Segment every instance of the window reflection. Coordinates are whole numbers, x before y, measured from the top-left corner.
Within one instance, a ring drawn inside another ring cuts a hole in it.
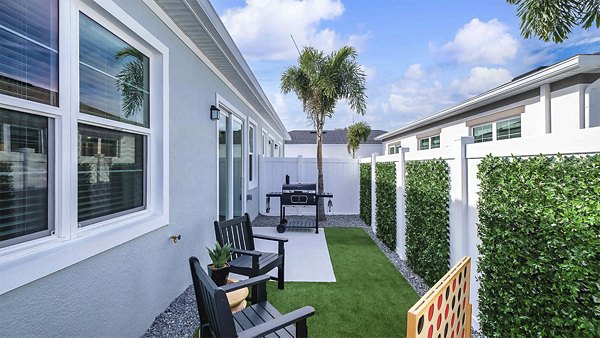
[[[149,59],[141,52],[129,45],[85,15],[80,14],[80,112],[143,126],[148,126],[149,102]]]
[[[58,0],[22,0],[18,1],[0,1],[0,57],[0,93],[55,106],[58,106]]]
[[[52,229],[52,225],[48,215],[48,119],[43,117],[8,110],[0,109],[0,247],[13,244],[18,236],[20,241],[48,235]]]
[[[79,128],[78,165],[78,221],[84,221],[121,212],[135,210],[144,206],[144,182],[145,178],[144,165],[144,136],[80,124]]]

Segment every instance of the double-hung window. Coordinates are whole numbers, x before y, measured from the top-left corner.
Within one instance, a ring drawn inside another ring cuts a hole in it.
[[[0,3],[0,43],[2,51],[0,55],[0,94],[24,100],[23,105],[29,105],[29,101],[42,104],[38,113],[26,113],[17,109],[0,106],[0,248],[49,235],[54,231],[53,195],[54,189],[54,120],[47,117],[48,112],[58,105],[58,47],[58,0],[46,1],[7,1]]]
[[[393,155],[391,154],[396,154],[400,153],[401,145],[399,144],[393,144],[388,147],[388,154]]]
[[[81,12],[79,18],[79,68],[80,80],[79,87],[80,99],[78,119],[78,221],[81,227],[109,217],[144,209],[146,198],[145,183],[146,179],[147,139],[149,124],[149,58],[140,51],[115,35]],[[94,122],[101,122],[102,127],[95,126]]]
[[[0,293],[19,286],[168,224],[168,132],[168,97],[165,97],[168,72],[168,48],[141,25],[111,2],[96,2],[45,0],[0,1],[0,170],[0,276],[10,269],[0,286]],[[21,264],[13,264],[15,256]]]

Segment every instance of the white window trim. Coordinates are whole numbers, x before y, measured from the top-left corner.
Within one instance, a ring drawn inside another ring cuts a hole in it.
[[[491,121],[493,122],[487,122],[476,125],[471,126],[469,131],[469,135],[472,137],[474,137],[474,128],[481,127],[489,125],[491,125],[492,133],[492,140],[489,141],[479,142],[476,143],[486,143],[496,141],[495,121]]]
[[[55,235],[13,245],[0,250],[0,295],[110,249],[164,226],[169,223],[169,151],[168,146],[169,134],[169,51],[167,47],[111,0],[86,0],[81,2],[59,1],[59,99],[60,107],[52,107],[0,94],[0,103],[7,108],[52,117],[55,125],[55,177]],[[79,117],[72,110],[79,108],[78,47],[78,19],[80,10],[94,19],[120,37],[137,48],[135,41],[144,41],[139,45],[148,45],[143,50],[151,58],[150,81],[150,90],[159,94],[150,95],[150,107],[151,133],[147,139],[147,172],[148,192],[145,210],[110,219],[82,229],[77,228],[77,123]]]
[[[249,160],[250,153],[249,148],[250,150],[250,144],[248,144],[248,148],[247,161],[252,168],[253,175],[252,180],[248,180],[248,190],[252,190],[258,188],[258,175],[257,177],[258,169],[258,160],[257,141],[256,143],[257,135],[257,124],[255,120],[248,116],[246,121],[248,140],[253,143],[253,153],[252,151],[253,158],[251,164]],[[249,140],[249,131],[252,126],[254,131],[253,136],[253,140]],[[250,170],[250,166],[247,173],[247,177],[250,178],[249,172]]]

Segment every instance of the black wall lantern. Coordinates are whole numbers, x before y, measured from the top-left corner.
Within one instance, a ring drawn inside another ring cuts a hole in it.
[[[216,106],[212,105],[211,104],[210,112],[210,116],[211,120],[219,120],[220,116],[220,111]]]

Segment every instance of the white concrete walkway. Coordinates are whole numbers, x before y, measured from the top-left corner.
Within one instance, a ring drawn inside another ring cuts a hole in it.
[[[314,282],[334,282],[336,281],[325,237],[325,233],[326,229],[321,228],[316,235],[314,229],[288,229],[282,234],[278,233],[275,227],[253,227],[253,233],[288,238],[289,240],[285,245],[285,253],[286,257],[285,266],[285,281],[291,281]],[[277,252],[277,242],[255,239],[256,250],[267,252]],[[273,276],[277,276],[277,270],[275,269],[268,273]]]

